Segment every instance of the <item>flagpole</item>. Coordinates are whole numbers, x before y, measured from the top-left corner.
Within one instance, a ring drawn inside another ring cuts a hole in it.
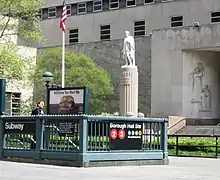
[[[62,31],[62,88],[66,87],[65,86],[65,33],[66,32]]]

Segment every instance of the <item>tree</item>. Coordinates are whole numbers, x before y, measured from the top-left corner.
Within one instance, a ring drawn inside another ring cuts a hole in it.
[[[18,36],[26,42],[29,43],[37,42],[41,40],[41,33],[40,20],[38,16],[38,10],[42,4],[42,0],[10,0],[1,0],[0,3],[0,14],[1,12],[0,21],[0,37],[1,41],[5,36],[7,38],[14,35]]]
[[[23,80],[23,83],[28,77],[28,72],[31,72],[30,65],[32,62],[30,58],[25,58],[20,56],[18,52],[18,48],[14,45],[8,45],[6,44],[0,48],[0,77],[6,78],[7,80],[7,82],[9,82],[13,80]]]
[[[31,58],[22,57],[19,53],[18,40],[23,43],[23,45],[29,46],[33,44],[41,41],[41,31],[40,20],[38,16],[38,10],[42,4],[42,0],[1,0],[0,3],[0,64],[0,77],[6,79],[9,86],[13,84],[13,86],[21,87],[25,86],[30,82],[27,82],[28,75],[31,73],[31,68],[33,62]],[[24,110],[24,108],[21,109]]]
[[[0,77],[6,78],[8,82],[12,80],[23,80],[24,76],[22,76],[24,73],[23,69],[27,69],[28,64],[29,66],[30,59],[24,58],[19,56],[17,43],[17,38],[21,39],[24,44],[29,45],[41,41],[41,32],[40,23],[39,19],[37,15],[39,6],[42,0],[1,0],[0,3],[0,14],[1,12],[0,21]]]
[[[81,54],[77,54],[66,50],[65,55],[65,87],[81,86],[85,86],[89,88],[89,113],[98,114],[107,111],[107,97],[113,94],[113,89],[111,85],[111,81],[109,76],[107,72],[102,68],[97,66],[90,58],[85,55]],[[52,48],[47,50],[43,53],[37,57],[37,64],[34,78],[36,93],[35,99],[40,100],[43,96],[45,99],[45,94],[46,92],[43,86],[44,84],[41,77],[44,71],[48,71],[52,72],[54,76],[54,83],[61,84],[61,58],[62,52],[61,48]]]

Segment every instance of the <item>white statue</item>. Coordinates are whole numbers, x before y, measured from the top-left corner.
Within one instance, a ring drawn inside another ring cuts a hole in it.
[[[125,31],[125,35],[123,49],[122,51],[123,55],[123,59],[125,59],[126,63],[125,67],[126,66],[135,66],[135,42],[133,37],[131,36],[129,31]]]

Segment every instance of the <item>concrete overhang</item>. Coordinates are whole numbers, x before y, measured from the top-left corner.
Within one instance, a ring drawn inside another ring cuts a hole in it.
[[[211,51],[220,52],[220,46],[218,47],[204,48],[196,49],[194,50],[203,51]]]
[[[159,41],[162,42],[163,47],[164,46],[168,46],[164,49],[175,50],[194,50],[215,51],[220,51],[220,24],[210,24],[206,25],[201,25],[197,28],[196,28],[192,26],[187,26],[178,28],[174,28],[155,30],[152,33],[152,42],[154,41],[155,43]]]

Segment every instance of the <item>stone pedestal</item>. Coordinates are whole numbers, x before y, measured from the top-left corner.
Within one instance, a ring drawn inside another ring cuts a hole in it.
[[[138,70],[137,66],[122,66],[120,80],[120,114],[121,116],[125,116],[129,113],[132,113],[136,115],[137,117],[138,109]]]

